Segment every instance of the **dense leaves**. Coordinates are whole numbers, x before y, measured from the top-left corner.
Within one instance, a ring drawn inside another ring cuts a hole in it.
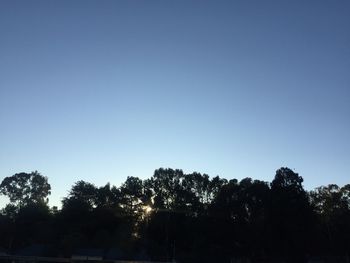
[[[205,174],[197,173],[185,174],[182,170],[161,168],[156,170],[151,178],[143,180],[136,177],[130,177],[119,187],[109,184],[99,187],[89,182],[79,181],[74,184],[66,197],[62,198],[62,209],[48,207],[47,198],[50,193],[50,186],[46,178],[37,172],[29,173],[21,173],[4,179],[0,187],[1,193],[8,196],[10,201],[0,214],[0,246],[13,252],[20,248],[35,244],[50,244],[55,248],[53,256],[69,256],[78,248],[92,248],[111,249],[118,252],[117,259],[130,259],[177,260],[181,262],[229,262],[237,258],[248,259],[253,262],[270,262],[275,260],[287,262],[302,262],[315,257],[331,259],[335,257],[345,261],[350,257],[350,184],[340,187],[334,184],[319,187],[308,193],[303,187],[303,178],[291,169],[282,167],[276,171],[275,177],[271,183],[245,178],[240,181],[235,179],[227,180],[218,176],[211,178]]]
[[[39,203],[48,202],[47,196],[50,195],[51,186],[48,182],[47,177],[41,176],[37,171],[30,173],[19,173],[9,177],[4,178],[0,186],[0,193],[8,196],[11,202],[19,206],[27,205],[30,203]]]

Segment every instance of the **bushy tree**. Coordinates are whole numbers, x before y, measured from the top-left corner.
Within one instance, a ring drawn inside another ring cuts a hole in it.
[[[46,176],[42,176],[39,172],[35,171],[30,173],[18,173],[12,176],[4,178],[0,186],[0,193],[9,197],[10,201],[14,204],[20,207],[27,205],[31,203],[48,203],[48,197],[51,193],[51,187]]]

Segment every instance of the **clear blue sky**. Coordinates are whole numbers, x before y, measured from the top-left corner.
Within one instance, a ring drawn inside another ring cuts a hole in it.
[[[271,181],[277,168],[286,165],[304,176],[306,189],[330,183],[347,184],[350,180],[350,1],[333,0],[217,1],[163,1],[0,1],[0,179],[18,172],[38,171],[49,178],[52,188],[51,204],[58,204],[74,182],[81,179],[100,185],[110,182],[118,186],[129,176],[150,177],[155,169],[161,167],[181,168],[186,172],[198,171],[227,178],[240,178],[248,177]]]

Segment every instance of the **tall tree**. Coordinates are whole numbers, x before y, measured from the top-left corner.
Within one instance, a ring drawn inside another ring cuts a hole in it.
[[[67,208],[71,205],[77,204],[81,204],[81,206],[91,209],[96,206],[97,195],[98,193],[98,188],[93,184],[82,180],[77,182],[72,186],[72,187],[69,193],[68,197],[66,197],[62,200],[63,208]]]
[[[317,246],[318,251],[322,250],[334,255],[340,255],[345,254],[350,255],[350,239],[349,235],[350,227],[350,185],[346,185],[342,188],[335,184],[331,184],[327,186],[321,186],[310,192],[310,196],[311,202],[318,216],[319,222]]]
[[[133,215],[141,213],[142,211],[144,192],[144,188],[143,181],[137,177],[135,177],[129,176],[125,182],[124,182],[120,188],[121,193],[122,197],[122,205],[128,214]]]
[[[161,168],[156,170],[155,170],[154,174],[152,178],[153,187],[155,196],[154,197],[154,204],[156,208],[161,209],[173,209],[177,208],[178,204],[177,205],[177,200],[179,196],[177,195],[180,191],[181,187],[180,183],[184,176],[184,174],[182,170],[175,169],[175,170],[169,168],[167,169]]]
[[[31,203],[48,203],[48,197],[51,193],[51,187],[48,181],[48,177],[42,176],[39,172],[35,171],[30,173],[18,173],[12,176],[4,178],[0,186],[0,193],[9,197],[10,201],[14,204],[20,207],[27,205]]]
[[[273,246],[276,248],[274,252],[277,256],[281,256],[293,262],[305,262],[309,240],[311,236],[311,230],[313,229],[312,214],[312,210],[309,204],[307,192],[303,189],[303,178],[292,170],[286,167],[282,167],[276,171],[275,177],[271,184],[270,225],[272,228]]]

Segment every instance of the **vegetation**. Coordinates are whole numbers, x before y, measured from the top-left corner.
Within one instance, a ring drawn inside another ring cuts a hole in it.
[[[142,254],[154,260],[170,260],[175,258],[181,262],[226,262],[235,257],[248,258],[253,262],[269,262],[282,259],[288,262],[304,262],[311,257],[324,257],[341,256],[345,258],[350,254],[350,185],[340,187],[336,185],[322,186],[308,193],[303,187],[303,178],[289,168],[281,168],[277,170],[274,180],[270,183],[249,178],[239,181],[235,179],[227,180],[219,177],[209,178],[209,175],[197,173],[186,174],[181,170],[159,168],[150,179],[142,180],[136,177],[129,177],[119,188],[108,183],[100,188],[89,182],[79,181],[73,185],[68,195],[62,199],[62,209],[48,207],[48,198],[51,188],[46,177],[37,172],[16,174],[3,180],[0,186],[0,193],[9,197],[10,202],[0,213],[0,246],[11,251],[33,244],[50,244],[56,248],[56,255],[70,256],[76,248],[116,248],[121,251],[120,258],[130,259]]]

